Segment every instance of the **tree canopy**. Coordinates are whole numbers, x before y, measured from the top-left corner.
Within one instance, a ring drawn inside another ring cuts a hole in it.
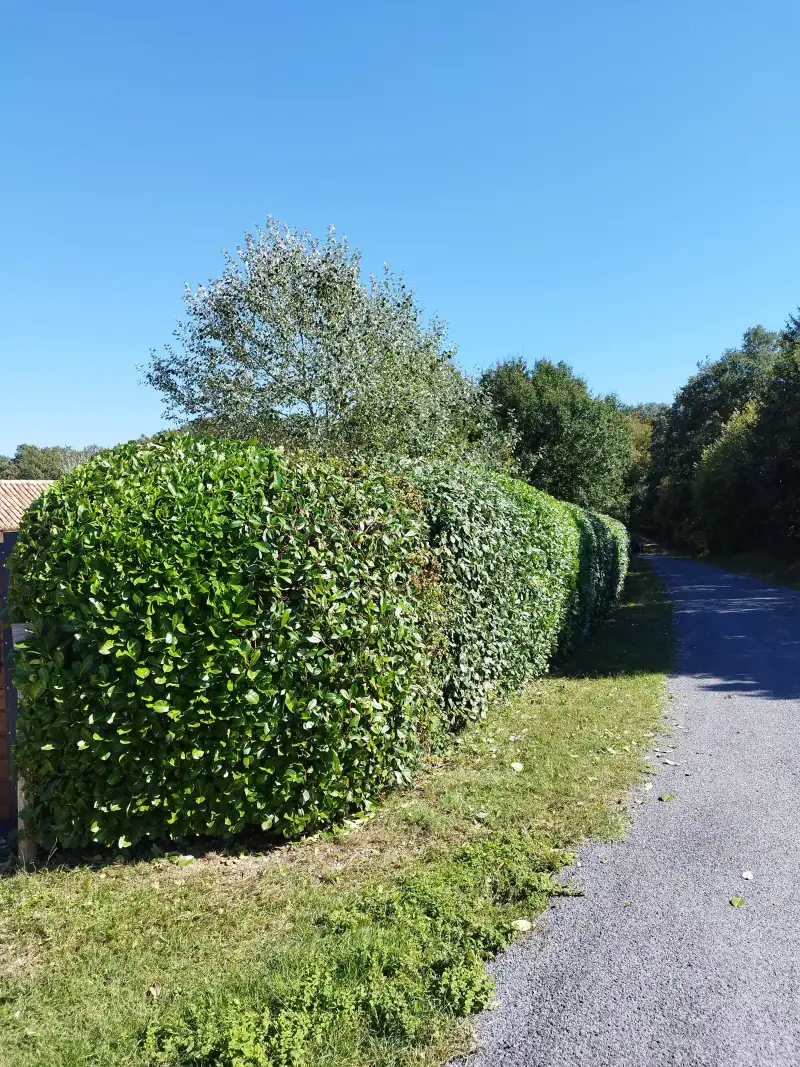
[[[515,436],[515,456],[520,476],[534,486],[558,498],[617,516],[623,516],[627,509],[633,442],[632,426],[614,397],[592,397],[583,380],[575,375],[567,364],[540,360],[531,369],[519,358],[500,363],[482,376],[481,384],[491,400],[495,415],[501,427]]]
[[[0,479],[45,480],[55,479],[70,471],[102,450],[101,446],[91,445],[78,449],[67,446],[40,447],[29,444],[20,444],[12,457],[0,456]]]
[[[701,540],[693,488],[694,477],[704,451],[718,439],[734,413],[743,410],[748,403],[757,401],[781,351],[780,334],[755,326],[745,331],[740,347],[726,350],[718,360],[701,362],[697,371],[678,392],[672,405],[665,414],[654,419],[651,451],[652,459],[641,517],[670,539],[679,543],[696,544]]]
[[[629,507],[631,514],[637,514],[642,510],[648,495],[648,479],[652,458],[653,425],[664,418],[670,405],[652,402],[637,405],[622,405],[622,410],[629,424],[631,435],[631,456],[627,479],[627,490],[630,498]]]
[[[485,441],[493,435],[491,412],[476,388],[456,367],[444,324],[435,318],[426,322],[413,290],[386,268],[383,278],[361,281],[360,255],[331,229],[324,241],[269,220],[265,228],[247,234],[236,255],[227,255],[224,271],[217,279],[185,293],[186,316],[175,331],[176,343],[153,355],[145,377],[164,396],[167,417],[231,438],[258,438],[269,443],[294,445],[332,453],[389,452],[415,456],[428,455]]]
[[[699,540],[704,547],[712,551],[733,552],[747,546],[756,513],[754,497],[749,491],[753,428],[757,419],[757,410],[754,401],[749,401],[741,411],[735,411],[717,439],[705,448],[695,472],[692,484],[694,512],[698,520]]]
[[[800,550],[800,340],[778,359],[763,391],[757,417],[752,429],[749,488],[758,503],[759,526],[754,533],[765,546],[777,551],[795,554]]]
[[[740,348],[727,350],[717,361],[706,361],[678,392],[671,408],[653,422],[652,463],[647,478],[647,491],[635,517],[665,539],[708,550],[727,552],[765,548],[780,554],[795,554],[800,548],[800,313],[791,316],[782,332],[771,332],[758,325],[745,332]]]

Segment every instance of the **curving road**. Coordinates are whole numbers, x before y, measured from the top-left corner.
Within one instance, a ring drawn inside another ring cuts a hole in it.
[[[800,1063],[800,594],[690,561],[655,556],[650,560],[673,596],[679,654],[676,672],[669,682],[668,722],[677,725],[651,763],[658,772],[624,842],[586,848],[577,880],[587,892],[584,898],[558,898],[542,923],[542,931],[514,946],[490,967],[498,983],[499,1005],[477,1021],[479,1048],[469,1067],[798,1067]],[[670,803],[656,799],[665,790],[676,794]],[[734,909],[728,900],[742,896],[746,905]]]

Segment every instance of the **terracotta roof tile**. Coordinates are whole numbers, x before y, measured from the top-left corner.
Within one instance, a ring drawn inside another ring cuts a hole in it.
[[[22,480],[0,479],[0,532],[18,530],[23,513],[30,504],[39,497],[46,488],[54,483],[50,480]]]

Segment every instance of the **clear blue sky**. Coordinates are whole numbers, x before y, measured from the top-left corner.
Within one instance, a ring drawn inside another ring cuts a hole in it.
[[[423,306],[447,319],[462,365],[472,372],[511,354],[567,360],[599,392],[615,391],[624,401],[668,400],[701,358],[735,344],[748,324],[779,327],[800,300],[800,85],[797,56],[800,10],[797,0],[568,1],[409,0],[390,4],[349,0],[138,0],[0,0],[0,234],[0,453],[20,443],[110,444],[160,427],[160,400],[140,383],[135,365],[168,339],[182,308],[183,284],[207,280],[221,269],[221,253],[269,214],[322,235],[330,222],[362,250],[368,270],[387,260],[416,286]]]

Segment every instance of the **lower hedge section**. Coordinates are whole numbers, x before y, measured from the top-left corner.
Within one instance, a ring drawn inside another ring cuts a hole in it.
[[[522,483],[475,468],[432,463],[400,464],[393,472],[304,455],[290,457],[260,446],[175,435],[144,444],[133,442],[100,455],[53,486],[27,511],[12,559],[11,597],[15,616],[34,630],[18,653],[15,677],[22,699],[14,759],[29,796],[28,823],[41,842],[75,847],[94,842],[125,847],[140,840],[195,834],[229,834],[255,824],[291,835],[365,808],[390,784],[406,781],[432,733],[484,713],[491,698],[545,671],[553,655],[578,641],[615,602],[624,576],[628,542],[621,524],[560,502]]]

